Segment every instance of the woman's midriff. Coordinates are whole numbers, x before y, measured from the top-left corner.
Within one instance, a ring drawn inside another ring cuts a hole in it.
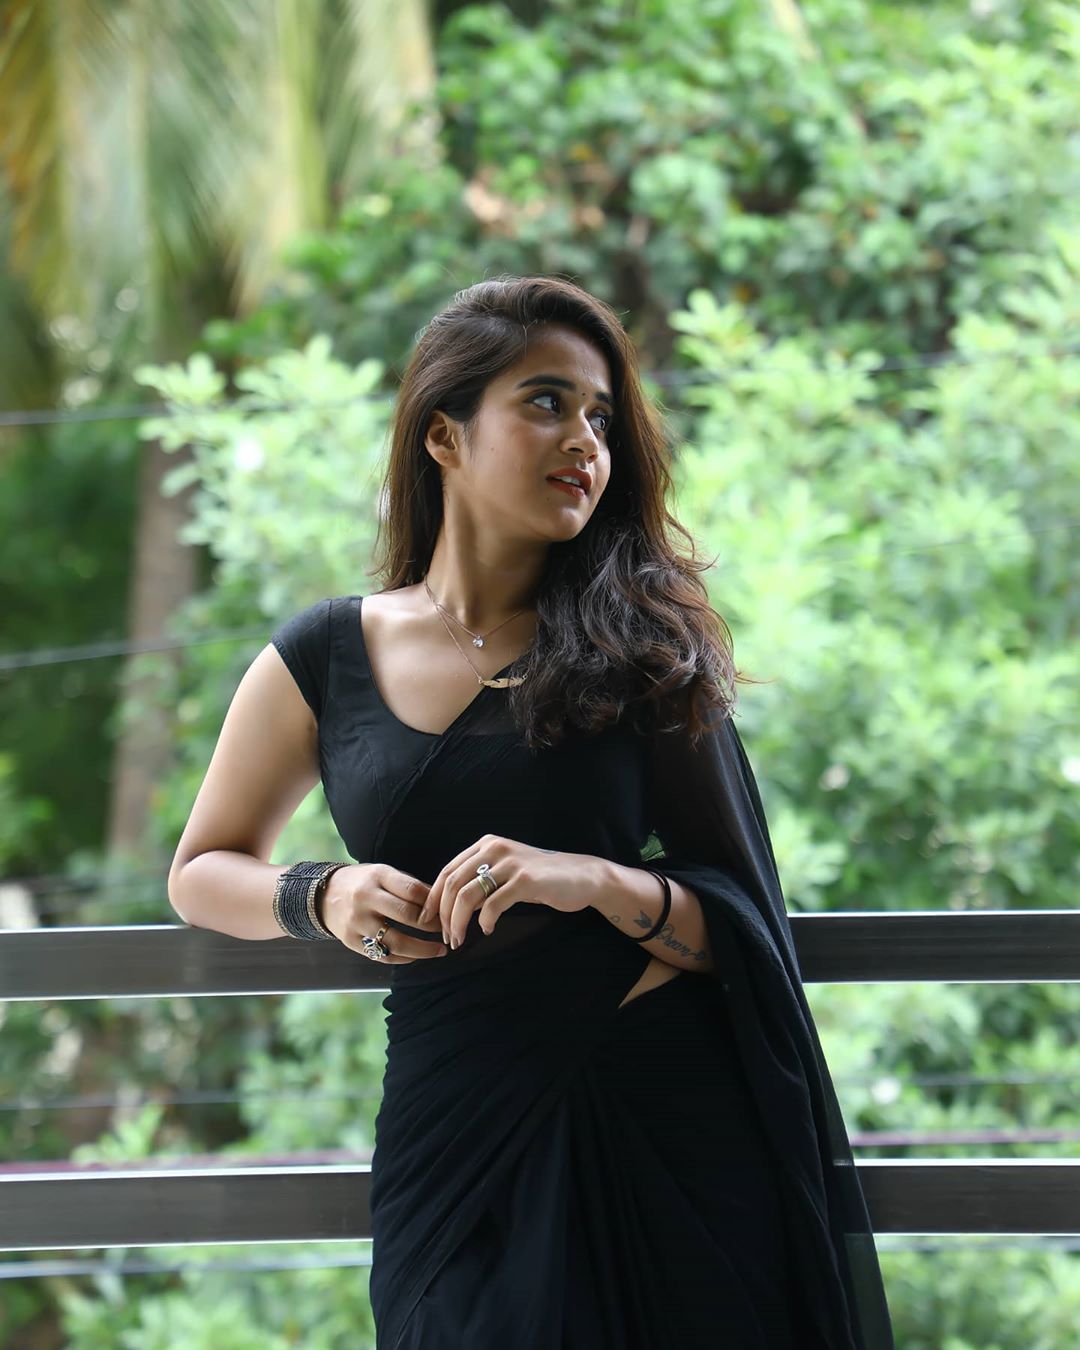
[[[619,1005],[619,1009],[641,995],[666,983],[670,980],[684,973],[681,969],[654,957],[650,957],[649,963],[636,983],[632,986]]]

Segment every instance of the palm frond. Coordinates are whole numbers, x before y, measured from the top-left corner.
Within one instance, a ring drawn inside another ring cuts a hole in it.
[[[431,93],[435,75],[425,0],[129,0],[74,3],[70,0],[7,0],[0,31],[0,165],[11,201],[11,262],[47,315],[67,310],[116,330],[116,296],[129,288],[139,297],[134,319],[144,354],[176,328],[193,277],[210,268],[225,269],[235,280],[234,303],[241,309],[257,301],[280,268],[285,243],[300,230],[323,226],[337,201],[355,188],[387,145],[427,144],[436,154],[434,128],[404,114],[412,97]]]
[[[303,0],[263,0],[247,6],[243,41],[230,55],[230,79],[243,94],[233,111],[240,134],[233,145],[224,146],[218,165],[226,250],[236,281],[236,305],[243,310],[256,303],[280,267],[284,245],[299,231],[324,225],[327,211],[326,154],[317,113],[324,52],[319,20],[324,5]]]
[[[339,79],[333,88],[334,103],[326,109],[327,134],[344,193],[351,192],[369,171],[373,160],[393,148],[437,156],[437,124],[431,112],[417,118],[409,112],[414,101],[427,102],[435,89],[436,69],[427,4],[422,0],[338,0],[342,59]]]

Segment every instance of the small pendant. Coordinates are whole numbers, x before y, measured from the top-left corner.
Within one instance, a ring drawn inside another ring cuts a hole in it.
[[[484,646],[484,641],[483,637],[475,637],[473,640],[473,645],[479,648]]]

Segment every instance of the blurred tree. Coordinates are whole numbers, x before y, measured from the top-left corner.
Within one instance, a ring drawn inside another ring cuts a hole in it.
[[[555,0],[530,14],[524,5],[445,6],[435,101],[424,117],[439,130],[432,155],[379,157],[324,228],[297,236],[263,304],[205,330],[202,355],[140,372],[178,414],[147,424],[150,439],[175,448],[173,487],[190,493],[189,537],[210,555],[208,583],[176,616],[179,636],[264,627],[320,595],[363,591],[390,395],[418,327],[460,286],[501,271],[566,271],[619,307],[650,369],[677,391],[679,512],[719,562],[709,578],[717,608],[732,618],[744,665],[777,681],[745,697],[745,717],[792,909],[1071,904],[1076,889],[1077,631],[1075,420],[1080,262],[1075,252],[1080,18],[1059,4],[808,0],[799,9],[815,54],[800,50],[769,0]],[[384,1034],[377,998],[303,995],[277,1000],[200,1000],[9,1009],[4,1033],[19,1050],[0,1082],[58,1092],[96,1045],[110,1046],[84,1077],[113,1075],[119,1095],[224,1083],[252,1093],[240,1108],[113,1110],[102,1149],[251,1151],[370,1145]],[[853,1131],[1073,1124],[1079,1009],[1069,986],[812,986],[811,1001]],[[215,1345],[249,1344],[252,1328],[321,1350],[370,1344],[363,1275],[352,1269],[238,1276],[94,1282],[94,1298],[66,1302],[71,1345],[148,1347],[191,1334],[194,1297],[213,1299]],[[889,1254],[886,1275],[904,1350],[1063,1350],[1072,1343],[1080,1294],[1075,1255],[979,1250]],[[177,714],[177,764],[159,785],[151,828],[164,852],[176,838],[255,642],[192,645],[168,672],[164,697]],[[316,792],[283,833],[274,857],[335,856],[342,845]],[[161,890],[145,884],[127,906],[104,890],[81,910],[86,921],[160,916]],[[10,1150],[55,1152],[61,1134],[24,1109],[7,1126]],[[960,1147],[967,1155],[1068,1156],[1063,1144]]]
[[[301,229],[324,225],[378,156],[408,151],[422,159],[435,127],[410,111],[413,99],[431,89],[434,73],[424,0],[323,0],[315,6],[295,0],[202,0],[196,4],[43,5],[31,0],[10,0],[0,19],[0,197],[8,235],[8,280],[0,289],[0,334],[0,396],[22,407],[32,398],[81,406],[104,394],[129,400],[131,361],[170,358],[190,349],[209,316],[250,310],[277,273],[283,243]],[[160,491],[166,461],[153,441],[138,458],[137,513],[130,577],[127,634],[135,641],[157,638],[199,582],[197,558],[182,529],[189,515],[188,494]],[[108,841],[112,852],[140,853],[156,786],[166,772],[175,723],[160,697],[161,656],[128,662],[126,713],[117,730]],[[41,339],[50,330],[78,352],[68,361]]]

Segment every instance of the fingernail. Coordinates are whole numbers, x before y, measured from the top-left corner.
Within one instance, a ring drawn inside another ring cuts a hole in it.
[[[443,941],[445,945],[450,946],[450,940],[449,935],[445,929],[443,929],[442,934]]]

